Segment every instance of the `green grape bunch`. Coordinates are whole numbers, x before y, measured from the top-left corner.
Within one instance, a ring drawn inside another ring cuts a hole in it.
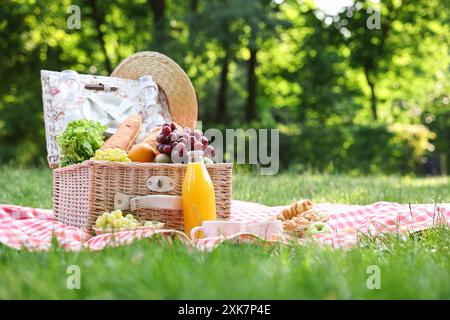
[[[156,221],[146,221],[142,223],[138,220],[131,214],[126,214],[128,215],[123,216],[123,212],[120,210],[115,210],[111,212],[105,212],[96,218],[95,227],[99,228],[126,229],[132,229],[140,227],[144,227],[161,228],[164,224],[160,222]]]
[[[99,149],[95,151],[95,155],[90,159],[94,160],[98,160],[120,162],[131,162],[126,152],[118,148],[110,148],[103,150]]]

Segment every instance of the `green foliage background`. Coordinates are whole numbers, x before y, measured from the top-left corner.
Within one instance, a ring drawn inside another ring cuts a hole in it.
[[[37,1],[29,0],[0,0],[0,162],[11,162],[16,165],[45,164],[45,143],[39,69],[58,70],[73,69],[80,73],[109,74],[122,59],[137,51],[150,50],[163,52],[178,62],[192,79],[199,101],[200,118],[206,127],[250,127],[279,128],[281,132],[281,162],[284,167],[292,166],[325,170],[351,171],[357,173],[380,172],[419,172],[420,163],[449,153],[450,130],[449,31],[448,0],[411,1],[403,0],[388,0],[375,4],[365,1],[357,1],[336,16],[330,18],[316,7],[313,1],[287,0],[281,1],[259,0],[118,0],[114,1],[82,0]],[[81,8],[81,29],[69,30],[66,23],[70,14],[66,12],[73,3]],[[380,10],[380,29],[369,29],[366,22],[373,17],[372,7]]]

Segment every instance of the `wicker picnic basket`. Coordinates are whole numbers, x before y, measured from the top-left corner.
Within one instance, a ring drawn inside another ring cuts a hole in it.
[[[92,228],[97,217],[104,212],[118,209],[136,216],[143,220],[157,220],[165,223],[166,227],[183,231],[183,216],[181,206],[181,190],[186,168],[185,164],[173,164],[99,161],[88,160],[82,163],[53,170],[53,209],[57,220],[65,224],[93,232]],[[197,103],[195,93],[190,80],[181,68],[172,60],[161,54],[153,52],[141,52],[126,58],[114,71],[111,76],[132,79],[137,79],[142,75],[151,75],[167,98],[169,110],[173,120],[187,127],[194,127],[197,119]],[[216,210],[218,219],[228,219],[231,209],[232,187],[232,164],[226,163],[205,165],[214,185],[216,201]]]

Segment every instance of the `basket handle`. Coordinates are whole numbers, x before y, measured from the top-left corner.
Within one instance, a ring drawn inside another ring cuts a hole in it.
[[[142,196],[128,195],[119,192],[115,194],[114,205],[114,210],[127,210],[136,211],[140,209],[168,210],[182,210],[181,196],[165,195],[150,195]]]
[[[87,84],[85,85],[85,89],[91,90],[102,91],[116,91],[119,89],[115,86],[111,86],[107,84],[99,83],[90,83],[92,84]]]
[[[146,196],[141,196],[130,199],[130,205],[131,211],[135,211],[141,209],[167,210],[181,210],[182,206],[181,200],[181,196],[163,195],[148,195]]]
[[[191,231],[190,236],[191,236],[191,240],[196,241],[198,240],[197,233],[203,230],[204,230],[204,226],[196,226],[198,227],[194,227]]]

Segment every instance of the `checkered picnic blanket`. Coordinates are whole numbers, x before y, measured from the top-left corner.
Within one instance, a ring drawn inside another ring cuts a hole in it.
[[[0,205],[0,243],[18,249],[23,248],[40,251],[50,249],[54,236],[60,245],[67,250],[78,251],[84,248],[94,251],[103,249],[108,246],[116,246],[129,244],[138,239],[153,237],[155,234],[174,235],[187,244],[205,250],[211,250],[223,241],[248,240],[252,238],[244,235],[237,235],[226,238],[221,237],[201,239],[196,243],[192,243],[184,233],[173,230],[161,230],[157,231],[150,229],[135,231],[124,231],[113,234],[105,234],[94,236],[83,230],[58,223],[51,210],[31,208],[12,205]],[[337,247],[348,247],[357,244],[359,234],[378,234],[382,232],[392,231],[404,234],[430,228],[439,223],[449,224],[450,218],[450,203],[437,205],[425,204],[406,205],[387,202],[377,202],[369,205],[321,204],[314,205],[316,209],[330,217],[328,223],[333,233],[314,235],[315,239],[321,243]],[[244,222],[261,222],[279,213],[283,206],[271,207],[255,203],[239,201],[233,201],[230,220]]]

